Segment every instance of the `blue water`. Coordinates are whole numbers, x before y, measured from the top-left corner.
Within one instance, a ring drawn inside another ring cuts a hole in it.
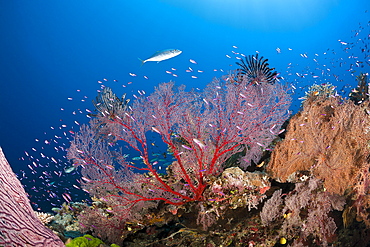
[[[71,131],[77,131],[80,124],[88,122],[85,109],[93,109],[91,101],[96,95],[102,84],[111,87],[119,95],[125,93],[132,95],[143,89],[149,94],[158,83],[173,80],[190,88],[202,88],[216,76],[220,76],[236,68],[235,63],[240,53],[247,55],[258,53],[269,60],[270,65],[277,70],[294,92],[293,111],[298,111],[300,103],[297,99],[303,95],[309,84],[330,82],[345,94],[356,85],[354,76],[361,72],[369,72],[369,37],[370,5],[368,0],[290,0],[272,1],[252,0],[248,1],[234,0],[222,1],[218,0],[141,0],[129,1],[107,0],[73,1],[10,0],[0,2],[0,73],[1,77],[0,106],[0,144],[14,170],[20,177],[36,208],[50,211],[50,205],[56,206],[63,202],[62,193],[68,193],[75,199],[84,193],[71,185],[77,184],[78,173],[65,174],[62,170],[67,165],[63,149],[67,148]],[[184,52],[179,56],[160,63],[149,62],[141,67],[138,58],[145,59],[157,51],[176,47]],[[194,70],[191,74],[185,71],[190,67]],[[355,61],[363,62],[356,67]],[[191,63],[190,59],[196,60],[197,64]],[[348,43],[342,45],[338,40]]]

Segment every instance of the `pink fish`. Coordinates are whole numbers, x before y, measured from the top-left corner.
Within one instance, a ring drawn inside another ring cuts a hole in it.
[[[205,145],[199,140],[194,138],[193,141],[202,149],[204,149]]]

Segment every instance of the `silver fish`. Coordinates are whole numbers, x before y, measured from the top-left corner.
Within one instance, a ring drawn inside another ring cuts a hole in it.
[[[64,169],[65,173],[70,173],[75,170],[76,167],[72,165],[73,166],[67,167]]]
[[[143,60],[139,58],[139,60],[143,63],[141,64],[142,66],[145,62],[154,61],[158,63],[161,61],[169,59],[179,55],[183,52],[182,51],[177,49],[167,49],[165,50],[159,51],[155,53],[147,59]]]

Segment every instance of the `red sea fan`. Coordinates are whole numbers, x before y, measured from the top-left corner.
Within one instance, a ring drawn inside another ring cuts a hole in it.
[[[68,158],[72,160],[75,166],[81,166],[83,178],[82,187],[92,195],[107,204],[112,217],[103,222],[96,221],[92,225],[98,228],[119,227],[124,235],[124,229],[115,222],[145,222],[146,209],[155,208],[160,201],[175,207],[187,203],[207,200],[203,193],[211,178],[223,172],[224,164],[235,154],[242,154],[245,167],[252,162],[257,162],[265,149],[278,134],[281,126],[289,114],[288,110],[291,100],[286,87],[277,83],[264,83],[256,85],[247,77],[243,77],[236,83],[231,83],[233,75],[214,80],[201,92],[195,91],[185,92],[185,86],[176,87],[173,82],[160,84],[151,95],[140,95],[128,105],[126,99],[119,99],[109,90],[103,90],[96,103],[98,114],[94,115],[88,126],[81,126],[80,132],[75,135],[68,152]],[[173,163],[166,169],[167,174],[163,173],[161,161],[152,160],[153,143],[151,139],[151,135],[162,142],[172,154]],[[127,160],[123,149],[137,153],[140,161],[134,162]],[[212,218],[203,218],[202,214],[197,222],[206,220],[208,225],[212,223]],[[90,218],[86,217],[87,224],[91,224]]]

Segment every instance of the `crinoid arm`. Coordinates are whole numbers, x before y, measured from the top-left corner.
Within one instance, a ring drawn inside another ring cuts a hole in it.
[[[258,54],[254,55],[250,55],[244,59],[246,60],[240,59],[241,62],[237,62],[235,63],[241,67],[238,70],[238,78],[240,79],[244,79],[244,77],[250,79],[253,84],[268,83],[269,83],[273,84],[276,80],[277,72],[273,70],[275,69],[273,68],[269,68],[269,63],[267,63],[268,59],[264,59],[263,55],[259,58]]]
[[[352,89],[351,93],[349,95],[350,100],[351,100],[357,105],[359,105],[363,103],[364,101],[369,100],[369,86],[368,73],[360,73],[360,75],[358,76],[356,76],[357,82],[358,80],[358,85],[356,88]]]
[[[111,88],[107,87],[105,87],[98,95],[95,102],[93,99],[93,103],[98,113],[104,116],[109,115],[107,116],[113,117],[119,112],[121,112],[125,110],[129,101],[129,99],[125,99],[125,94],[120,98],[116,96],[113,92]]]

